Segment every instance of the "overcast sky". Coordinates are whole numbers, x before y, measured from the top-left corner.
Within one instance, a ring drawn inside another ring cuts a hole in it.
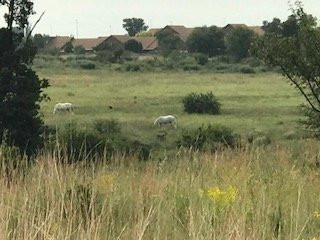
[[[34,0],[34,10],[38,13],[31,18],[32,23],[44,11],[46,11],[43,18],[36,28],[35,33],[43,33],[51,35],[72,35],[77,36],[77,24],[78,26],[78,37],[91,37],[106,36],[111,34],[124,34],[125,30],[121,27],[123,18],[138,17],[143,18],[149,27],[163,27],[166,25],[184,25],[188,27],[211,25],[223,26],[229,23],[243,23],[249,25],[261,25],[263,20],[272,20],[274,16],[284,20],[290,13],[288,0]],[[306,12],[310,13],[320,19],[320,0],[303,0]],[[3,17],[0,20],[0,26],[4,26]],[[0,10],[2,16],[4,9]]]

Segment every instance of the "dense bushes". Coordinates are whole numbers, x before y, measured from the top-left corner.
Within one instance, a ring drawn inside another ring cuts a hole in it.
[[[120,124],[115,120],[99,120],[94,122],[92,128],[82,128],[74,123],[67,124],[64,128],[58,130],[57,139],[52,140],[62,146],[60,158],[66,162],[73,162],[82,161],[88,159],[91,161],[98,157],[102,157],[108,159],[118,153],[138,156],[142,160],[148,160],[151,150],[151,146],[147,144],[144,144],[139,141],[129,138],[122,133]]]
[[[89,63],[81,63],[80,66],[83,70],[84,69],[90,70],[91,69],[95,69],[96,65],[93,63],[87,62]]]
[[[221,105],[217,98],[214,96],[212,92],[209,92],[205,94],[201,93],[199,94],[195,93],[191,93],[188,95],[183,99],[184,111],[188,113],[202,113],[215,114],[219,114],[220,112]]]
[[[198,150],[215,150],[221,147],[234,147],[236,144],[236,135],[229,129],[223,126],[219,125],[213,126],[215,125],[209,125],[205,127],[203,126],[195,130],[189,131],[183,133],[181,138],[177,143],[179,147],[192,148]]]

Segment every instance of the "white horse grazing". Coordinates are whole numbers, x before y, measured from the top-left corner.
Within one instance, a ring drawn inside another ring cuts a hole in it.
[[[57,112],[71,112],[73,115],[73,109],[74,107],[72,103],[57,103],[54,107],[53,114],[55,114]]]
[[[175,117],[171,115],[166,115],[168,116],[160,116],[154,121],[154,125],[160,126],[164,125],[169,124],[176,128],[176,119]]]

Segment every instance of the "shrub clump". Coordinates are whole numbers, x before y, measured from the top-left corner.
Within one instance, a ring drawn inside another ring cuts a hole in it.
[[[195,59],[199,65],[203,65],[202,66],[208,63],[208,56],[202,53],[195,54]]]
[[[253,68],[249,66],[243,66],[240,70],[241,73],[246,74],[254,74],[255,72],[254,68]]]
[[[90,69],[95,69],[95,67],[96,67],[94,63],[84,63],[80,64],[80,67],[83,69],[92,70]]]
[[[191,93],[188,95],[183,99],[184,111],[188,113],[203,113],[214,114],[218,114],[220,113],[221,105],[217,98],[214,96],[212,92],[209,92],[205,94],[201,93],[199,94],[195,93]]]
[[[210,124],[206,127],[202,126],[195,130],[188,131],[182,134],[181,138],[178,142],[178,146],[181,147],[192,148],[198,150],[216,150],[221,147],[234,147],[236,144],[236,135],[232,131],[232,130],[224,126],[220,125],[212,125]]]

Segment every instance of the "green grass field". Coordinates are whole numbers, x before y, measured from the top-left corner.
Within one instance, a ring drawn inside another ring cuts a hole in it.
[[[97,70],[83,70],[67,68],[57,69],[42,69],[38,70],[39,75],[49,79],[52,86],[47,91],[52,100],[41,105],[45,118],[45,122],[50,125],[60,125],[73,121],[77,122],[82,126],[87,126],[97,119],[116,119],[120,121],[125,132],[131,136],[145,142],[155,141],[156,132],[160,130],[152,125],[154,120],[159,115],[173,114],[177,117],[178,125],[178,130],[168,130],[171,141],[176,139],[176,135],[183,129],[190,128],[195,128],[204,124],[222,124],[233,129],[237,133],[244,135],[254,131],[261,131],[275,139],[282,139],[286,132],[295,131],[299,137],[298,122],[302,115],[297,107],[305,101],[297,92],[281,75],[275,73],[253,74],[253,75],[230,73],[221,74],[213,73],[184,72],[180,71],[176,72],[150,73],[126,73],[114,71],[102,67]],[[203,93],[212,91],[218,98],[222,104],[222,114],[217,116],[210,115],[188,114],[183,111],[182,98],[191,92]],[[76,107],[74,115],[62,114],[54,116],[52,112],[54,104],[58,102],[72,102]],[[108,109],[109,105],[113,105],[113,109]]]
[[[124,133],[146,143],[154,143],[159,129],[153,126],[154,119],[161,114],[175,114],[178,120],[178,129],[167,128],[169,135],[163,146],[172,151],[161,149],[147,161],[140,161],[139,157],[118,152],[109,158],[101,156],[72,164],[63,164],[59,157],[68,158],[63,146],[39,153],[34,163],[26,167],[21,159],[4,146],[0,146],[0,239],[48,239],[173,240],[244,240],[320,240],[319,159],[319,141],[312,139],[299,139],[304,134],[297,122],[302,116],[297,107],[304,101],[282,76],[275,73],[246,75],[240,74],[220,74],[205,72],[186,72],[128,73],[118,72],[102,66],[96,70],[87,71],[54,66],[36,69],[40,76],[50,79],[51,86],[47,91],[52,100],[41,105],[46,124],[62,126],[72,121],[77,122],[79,127],[88,127],[97,119],[116,119],[120,121]],[[272,144],[259,146],[242,145],[233,149],[219,149],[215,151],[194,151],[190,149],[175,149],[175,143],[183,129],[196,128],[207,123],[222,124],[245,136],[253,131],[260,131],[272,138]],[[182,98],[191,92],[205,92],[212,91],[222,102],[222,114],[217,116],[190,114],[183,113]],[[71,102],[76,106],[74,114],[52,114],[53,107],[56,102]],[[286,140],[287,132],[295,132],[294,139]],[[21,163],[21,167],[11,168],[11,161]]]

